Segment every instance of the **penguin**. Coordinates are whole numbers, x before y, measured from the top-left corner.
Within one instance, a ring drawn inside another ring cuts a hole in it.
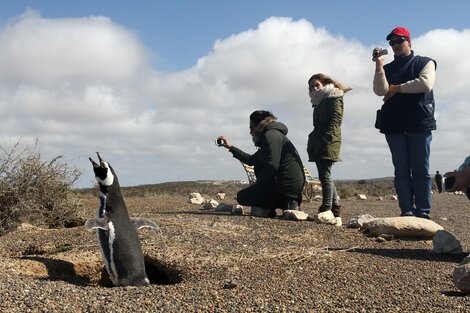
[[[97,236],[101,255],[110,278],[114,286],[143,286],[151,284],[145,270],[144,253],[138,235],[137,230],[143,227],[149,227],[155,229],[159,228],[155,223],[149,220],[139,218],[135,219],[130,218],[126,205],[121,193],[117,176],[114,170],[109,163],[103,160],[97,151],[99,163],[95,162],[92,158],[89,158],[93,166],[94,173],[100,189],[100,206],[98,210],[97,218],[89,219],[85,224],[85,229],[89,231],[97,230]]]

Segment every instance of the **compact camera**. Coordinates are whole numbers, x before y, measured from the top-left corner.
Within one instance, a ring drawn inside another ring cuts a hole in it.
[[[215,142],[216,146],[220,147],[224,145],[224,140],[222,139],[217,139]]]
[[[380,56],[386,55],[388,54],[388,50],[387,49],[383,49],[377,52],[377,51],[374,52],[372,60],[373,61],[375,62]]]

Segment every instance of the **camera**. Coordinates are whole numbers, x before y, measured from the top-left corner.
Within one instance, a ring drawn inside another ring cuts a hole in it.
[[[381,56],[389,54],[388,53],[387,49],[383,49],[377,52],[376,50],[373,54],[373,59],[371,60],[375,62],[380,56]]]
[[[446,191],[451,188],[452,188],[455,183],[455,176],[450,176],[445,178],[444,179],[444,183],[445,189]]]
[[[219,147],[224,145],[224,140],[222,139],[216,139],[215,143],[217,147],[218,146]]]

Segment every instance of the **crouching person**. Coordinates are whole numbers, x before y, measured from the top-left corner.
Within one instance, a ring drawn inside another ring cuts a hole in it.
[[[464,191],[470,201],[470,154],[460,166],[457,171],[449,172],[445,173],[445,191],[449,192],[460,191]]]
[[[286,137],[288,130],[284,123],[277,122],[276,118],[270,111],[254,111],[250,116],[250,133],[255,146],[259,148],[254,154],[248,154],[232,145],[225,136],[219,136],[218,140],[222,140],[222,146],[228,149],[237,160],[254,167],[257,182],[238,192],[237,199],[239,204],[252,207],[252,215],[254,210],[259,211],[254,215],[276,217],[276,207],[285,210],[299,210],[302,199],[302,192],[305,181],[303,166],[299,154],[290,140]]]

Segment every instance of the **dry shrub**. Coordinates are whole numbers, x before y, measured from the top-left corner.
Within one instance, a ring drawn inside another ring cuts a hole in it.
[[[0,235],[12,230],[20,223],[30,223],[38,226],[53,227],[75,226],[84,222],[78,215],[79,207],[78,198],[72,192],[71,188],[73,184],[80,176],[80,171],[66,163],[61,156],[56,157],[49,161],[42,160],[37,141],[33,145],[25,146],[19,141],[11,147],[7,148],[0,145]]]

